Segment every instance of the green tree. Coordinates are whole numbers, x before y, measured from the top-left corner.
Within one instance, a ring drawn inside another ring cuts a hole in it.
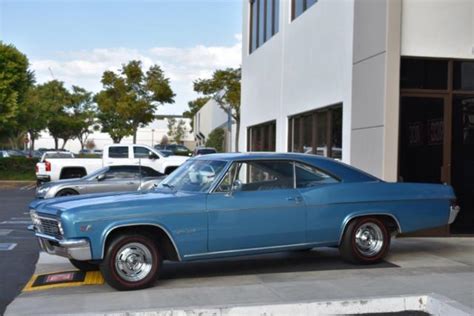
[[[74,121],[72,126],[74,137],[78,139],[81,145],[81,150],[85,147],[89,136],[93,131],[91,129],[95,122],[95,114],[96,108],[92,97],[92,93],[87,91],[82,88],[77,86],[73,86],[72,91],[71,98],[71,102],[69,106],[72,112],[72,117]]]
[[[191,119],[190,123],[191,127],[191,132],[194,128],[194,117],[199,110],[209,101],[210,97],[200,97],[196,99],[188,102],[188,106],[189,110],[188,110],[183,113],[183,117]]]
[[[175,143],[181,144],[185,135],[187,131],[186,127],[186,123],[185,121],[181,119],[177,120],[174,118],[169,118],[168,121],[168,135],[173,139]]]
[[[228,68],[223,70],[216,70],[210,79],[199,79],[194,82],[194,90],[197,92],[209,97],[213,97],[223,110],[230,111],[233,120],[236,122],[236,135],[235,150],[238,151],[239,136],[240,128],[240,115],[241,93],[241,68],[232,69],[234,68]]]
[[[105,71],[102,77],[103,90],[97,94],[96,101],[98,105],[99,113],[98,117],[103,131],[108,133],[116,143],[126,136],[133,135],[133,142],[136,143],[136,137],[138,128],[147,124],[153,121],[158,106],[168,103],[174,103],[174,99],[175,95],[172,90],[169,83],[169,79],[165,77],[164,73],[160,67],[156,65],[151,66],[145,74],[142,69],[142,65],[140,61],[133,60],[126,64],[122,65],[122,68],[118,74],[111,71]]]
[[[12,45],[7,45],[0,41],[0,135],[9,138],[11,147],[17,147],[19,140],[23,140],[25,129],[17,122],[17,117],[27,97],[28,90],[34,83],[34,73],[28,69],[29,63],[27,57],[19,51]]]
[[[223,152],[224,150],[224,145],[225,131],[221,128],[216,128],[208,135],[208,139],[206,141],[206,147],[211,147],[215,148],[218,152]]]

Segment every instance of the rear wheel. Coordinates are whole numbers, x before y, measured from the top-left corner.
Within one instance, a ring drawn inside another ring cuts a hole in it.
[[[374,217],[367,217],[356,219],[350,222],[345,231],[343,237],[341,244],[339,248],[342,256],[344,260],[354,263],[363,264],[369,264],[378,262],[386,256],[390,247],[390,234],[387,228],[382,221]]]
[[[99,265],[97,264],[92,263],[88,261],[80,261],[72,259],[69,259],[70,263],[75,267],[81,271],[87,272],[88,271],[95,271],[99,270]]]
[[[160,271],[162,262],[162,258],[158,245],[155,240],[145,235],[133,234],[126,234],[115,237],[108,245],[105,257],[103,261],[100,265],[100,269],[104,277],[108,284],[118,290],[134,290],[146,288],[152,286],[156,280]]]

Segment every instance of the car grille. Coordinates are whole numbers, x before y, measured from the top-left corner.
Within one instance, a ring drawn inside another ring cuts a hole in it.
[[[53,219],[40,218],[40,220],[41,224],[39,228],[40,232],[49,235],[59,238],[63,237],[62,236],[59,227],[59,222]]]

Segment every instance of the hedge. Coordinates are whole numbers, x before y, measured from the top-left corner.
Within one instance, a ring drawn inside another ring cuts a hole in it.
[[[16,157],[11,157],[9,158],[0,158],[0,180],[35,180],[35,166],[39,159],[34,158]]]

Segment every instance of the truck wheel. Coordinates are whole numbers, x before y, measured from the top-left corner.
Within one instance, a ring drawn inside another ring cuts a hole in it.
[[[345,230],[341,244],[339,248],[343,259],[352,263],[361,264],[369,264],[381,261],[386,255],[390,247],[390,241],[391,237],[387,228],[379,219],[372,217],[366,217],[351,221]]]
[[[134,234],[124,234],[113,239],[108,245],[104,259],[100,265],[100,269],[105,279],[109,285],[118,290],[134,290],[146,288],[152,286],[156,280],[160,271],[162,262],[162,258],[158,245],[156,241],[144,235]]]
[[[55,197],[60,197],[67,196],[76,195],[80,194],[76,191],[71,189],[66,189],[59,191],[56,195]]]
[[[87,272],[90,271],[95,271],[99,270],[99,265],[97,264],[92,263],[89,261],[82,261],[71,259],[69,259],[70,262],[73,266],[81,271]]]

